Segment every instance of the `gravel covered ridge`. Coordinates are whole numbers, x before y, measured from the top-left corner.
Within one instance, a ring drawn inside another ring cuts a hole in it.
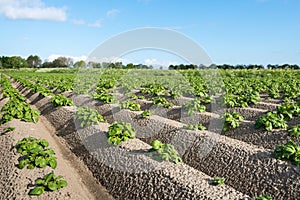
[[[148,145],[139,140],[135,140],[129,145],[124,144],[121,148],[111,147],[107,147],[106,138],[104,131],[107,130],[107,126],[101,127],[97,129],[93,126],[89,128],[76,130],[73,119],[74,107],[64,107],[50,111],[45,105],[52,106],[46,103],[50,100],[48,97],[36,101],[36,106],[43,110],[45,116],[51,124],[55,125],[58,134],[66,140],[73,152],[84,161],[93,174],[108,191],[117,199],[189,199],[197,199],[201,198],[208,199],[249,199],[249,197],[235,190],[228,186],[221,187],[217,187],[210,185],[212,178],[199,171],[192,168],[184,164],[174,164],[163,162],[158,162],[149,157],[139,153],[135,153],[135,151],[145,151],[146,148],[149,149]],[[27,96],[31,100],[38,98],[33,93]],[[134,171],[128,171],[128,169],[134,169]],[[117,168],[111,165],[117,165]],[[101,139],[101,135],[105,138]],[[133,153],[127,153],[133,151]]]
[[[288,162],[275,159],[273,155],[273,151],[256,146],[218,134],[206,131],[190,131],[181,129],[182,124],[178,122],[170,120],[155,115],[149,117],[145,120],[140,120],[134,121],[133,125],[137,128],[138,132],[137,137],[148,143],[154,139],[158,139],[164,142],[173,144],[176,148],[183,156],[184,162],[193,167],[211,176],[221,176],[227,178],[227,184],[244,193],[253,196],[266,193],[279,198],[292,198],[297,199],[300,188],[300,168],[295,166]],[[138,118],[138,112],[126,110],[122,110],[117,114],[122,120],[127,121]],[[141,127],[151,130],[157,130],[146,134],[138,131],[143,130]],[[157,129],[156,126],[161,128]]]
[[[151,140],[155,138],[167,142],[177,141],[182,138],[181,144],[188,144],[188,149],[184,146],[179,146],[179,150],[183,155],[184,161],[194,168],[211,176],[222,176],[226,178],[226,183],[231,186],[244,193],[253,196],[261,194],[269,194],[276,199],[298,199],[300,188],[299,168],[292,165],[287,162],[274,159],[271,151],[233,139],[223,136],[215,136],[215,133],[205,132],[183,131],[180,127],[180,123],[157,116],[151,116],[148,120],[154,120],[157,125],[162,127],[159,132],[150,134]],[[73,126],[64,124],[67,134],[62,135],[70,144],[74,145],[74,152],[87,163],[93,163],[98,158],[94,155],[82,154],[84,145],[78,143],[71,131],[67,130]],[[107,111],[107,117],[116,117],[121,119],[136,119],[137,112],[131,112],[127,110],[108,112],[108,110],[114,106],[109,105],[95,107],[100,111]],[[68,112],[61,114],[59,109],[50,113],[45,116],[49,116],[48,121],[52,117],[60,116],[62,120],[68,124],[72,122],[68,117],[64,117]],[[206,156],[199,156],[199,153],[206,149],[202,147],[204,142],[206,146],[213,145],[210,152],[205,153]],[[143,133],[140,137],[145,141],[149,143],[149,135]],[[95,176],[101,179],[102,174],[97,175],[97,169],[90,168],[93,172]],[[103,167],[105,174],[111,173],[111,169]],[[218,138],[218,140],[210,140],[206,138]],[[56,119],[54,123],[60,123]],[[101,183],[107,187],[103,181]],[[130,118],[127,116],[134,116]],[[160,118],[159,120],[154,118]]]

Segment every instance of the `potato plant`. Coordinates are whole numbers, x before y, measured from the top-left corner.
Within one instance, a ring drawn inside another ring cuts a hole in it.
[[[149,110],[146,110],[141,113],[142,118],[147,118],[149,116],[153,115],[153,112]]]
[[[290,136],[299,137],[300,135],[300,125],[295,125],[297,126],[292,126],[288,128],[288,131]]]
[[[258,119],[256,120],[255,127],[258,128],[263,127],[268,131],[274,130],[272,129],[274,128],[280,128],[285,129],[287,128],[287,124],[285,120],[283,115],[274,111],[270,111]]]
[[[55,107],[68,106],[73,106],[74,104],[72,100],[68,98],[61,94],[59,94],[52,96],[51,101],[51,102]]]
[[[77,111],[75,113],[75,120],[79,122],[81,128],[87,127],[91,125],[99,124],[101,122],[106,122],[106,121],[103,116],[99,114],[97,110],[87,107],[77,107]]]
[[[132,111],[140,111],[141,109],[141,108],[140,104],[130,101],[125,101],[120,103],[120,108],[123,109],[128,109]]]
[[[52,173],[46,174],[43,178],[39,178],[35,180],[35,186],[29,193],[29,195],[34,195],[38,196],[44,193],[44,191],[55,191],[67,186],[67,181],[63,180],[63,176],[55,176],[54,171],[50,172]]]
[[[234,129],[239,127],[239,123],[243,121],[243,116],[238,113],[234,111],[230,113],[229,112],[225,112],[222,117],[224,120],[224,125],[222,129],[223,132],[225,132],[229,130],[230,128],[234,128]]]
[[[27,169],[32,169],[36,167],[45,168],[43,167],[49,166],[54,169],[56,168],[57,164],[56,157],[53,155],[55,154],[53,149],[49,148],[48,149],[49,144],[46,140],[42,139],[37,139],[32,137],[28,137],[26,138],[22,138],[24,139],[18,141],[15,147],[17,149],[17,153],[23,154],[19,160],[19,168],[22,169],[27,165]]]
[[[201,130],[206,130],[206,127],[204,125],[200,124],[187,124],[189,125],[184,125],[183,128],[189,130],[196,130],[194,131]]]
[[[173,145],[169,144],[165,144],[158,140],[153,140],[151,144],[151,146],[152,148],[148,151],[151,157],[159,161],[164,161],[162,160],[170,161],[174,162],[176,164],[183,161],[182,160],[180,156],[179,156]]]
[[[109,144],[118,145],[123,141],[127,141],[130,139],[134,139],[136,135],[134,128],[133,129],[130,123],[120,122],[114,122],[109,128],[107,136],[108,138],[107,140]]]
[[[216,186],[221,186],[225,184],[225,178],[223,177],[214,177],[212,184]]]
[[[188,102],[182,105],[182,108],[186,110],[188,110],[188,115],[191,116],[196,112],[204,112],[206,111],[206,107],[205,106],[201,104],[201,100],[199,99],[195,99],[193,100]]]
[[[294,141],[290,141],[284,144],[277,145],[274,151],[275,158],[278,159],[285,159],[289,160],[295,165],[299,166],[300,164],[300,146],[298,146]]]

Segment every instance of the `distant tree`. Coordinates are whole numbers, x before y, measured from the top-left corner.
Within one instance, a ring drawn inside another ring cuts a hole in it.
[[[85,61],[81,60],[79,61],[77,61],[74,65],[75,68],[82,68],[86,67],[86,65]]]
[[[43,68],[53,68],[54,66],[53,62],[46,61],[40,66]]]
[[[131,69],[135,68],[135,65],[133,63],[129,63],[123,68],[127,69]]]
[[[122,62],[115,62],[115,68],[119,68],[119,69],[123,68]]]
[[[101,68],[101,63],[90,61],[88,62],[88,66],[89,66],[93,68]],[[75,64],[74,63],[74,65],[75,65]]]
[[[40,56],[34,55],[35,56],[31,55],[29,56],[28,57],[26,61],[28,65],[29,68],[36,68],[40,67],[42,62],[40,58],[38,57]]]
[[[68,58],[64,57],[60,57],[56,58],[53,62],[53,67],[60,68],[65,68],[69,67],[69,65]]]
[[[3,68],[24,68],[28,67],[28,65],[25,59],[19,56],[12,56],[10,57],[4,56],[2,57],[1,58],[1,64]]]

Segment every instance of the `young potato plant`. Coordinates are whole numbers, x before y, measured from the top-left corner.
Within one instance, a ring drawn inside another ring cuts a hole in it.
[[[255,200],[272,200],[272,197],[268,195],[261,195],[257,197],[254,197]]]
[[[38,122],[38,116],[40,115],[40,111],[36,110],[30,108],[30,105],[25,102],[21,101],[18,100],[14,98],[10,98],[10,100],[2,107],[1,112],[2,112],[1,119],[1,124],[3,124],[7,122],[12,120],[14,118],[19,119],[26,122]]]
[[[239,127],[239,123],[243,121],[243,116],[238,113],[234,111],[230,113],[229,112],[225,112],[222,117],[225,121],[224,120],[224,125],[222,131],[225,132],[229,130],[230,128],[230,127],[235,129]]]
[[[214,177],[214,179],[212,183],[213,185],[217,186],[221,186],[225,184],[225,178],[223,177]]]
[[[153,112],[149,110],[146,110],[141,113],[142,118],[147,118],[149,116],[153,115]]]
[[[282,114],[283,115],[285,120],[291,120],[292,118],[297,116],[298,118],[300,115],[300,106],[296,105],[298,104],[294,102],[292,103],[287,103],[280,105],[282,106],[277,107],[277,112],[278,114]]]
[[[28,170],[29,169],[33,169],[34,167],[38,167],[43,168],[47,166],[49,166],[54,169],[56,168],[57,164],[56,157],[52,155],[54,155],[55,154],[53,150],[54,149],[48,148],[49,144],[46,140],[42,139],[37,139],[32,137],[28,137],[18,141],[15,147],[17,149],[17,153],[21,153],[23,155],[19,161],[19,168],[22,169],[27,165]]]
[[[59,94],[52,96],[51,101],[51,102],[55,107],[68,106],[73,106],[74,104],[72,100],[68,98],[61,94]]]
[[[140,111],[141,109],[141,108],[140,104],[130,101],[125,101],[121,103],[120,104],[120,108],[123,109],[128,109],[132,111]]]
[[[99,124],[99,122],[106,122],[106,121],[103,116],[99,114],[97,110],[87,107],[77,107],[77,111],[75,113],[75,120],[76,120],[80,123],[80,127],[82,128],[90,126],[90,125]]]
[[[274,151],[275,157],[277,159],[287,159],[291,161],[294,165],[299,166],[300,164],[300,146],[298,146],[294,141],[290,141],[285,144],[283,145],[284,144],[277,145]]]
[[[164,108],[168,108],[173,106],[175,105],[169,102],[163,97],[156,97],[151,99],[152,100],[154,105],[163,106]]]
[[[188,102],[182,105],[182,108],[186,109],[187,111],[188,109],[188,115],[191,116],[196,112],[204,112],[206,111],[206,107],[205,106],[201,104],[201,100],[199,99],[195,99],[193,100]]]
[[[143,88],[142,87],[141,92],[144,93],[150,94],[156,96],[166,95],[167,92],[165,91],[166,89],[163,85],[155,83],[150,83],[146,85],[145,84],[145,88]]]
[[[15,128],[13,127],[7,127],[3,130],[6,132],[10,132],[15,130]]]
[[[118,145],[123,141],[127,141],[130,139],[134,139],[136,135],[134,128],[133,129],[130,123],[120,122],[115,122],[109,127],[108,134],[108,138],[107,140],[109,144]]]
[[[102,93],[98,94],[99,93],[93,93],[92,96],[93,98],[102,102],[105,104],[112,104],[117,102],[117,100],[115,96],[111,94],[106,93]]]
[[[288,131],[290,136],[299,137],[300,135],[300,125],[295,125],[297,126],[292,126],[288,128]]]
[[[280,128],[285,129],[287,128],[287,124],[285,120],[284,121],[284,117],[282,114],[278,114],[277,112],[271,111],[270,111],[258,119],[256,120],[255,127],[258,128],[262,127],[262,126],[268,131],[274,130],[272,129],[274,128]]]
[[[29,195],[40,195],[44,193],[44,191],[53,191],[58,190],[62,188],[68,186],[67,181],[63,180],[63,176],[55,176],[54,171],[50,172],[52,173],[46,174],[43,178],[39,178],[35,180],[35,186],[29,193]]]
[[[126,95],[128,96],[128,97],[135,100],[136,99],[145,100],[145,97],[143,96],[139,96],[135,94]]]
[[[183,128],[189,130],[196,130],[194,131],[201,130],[206,130],[206,127],[204,125],[200,124],[190,124],[188,125],[184,125]]]
[[[165,144],[158,140],[153,140],[151,144],[152,148],[148,151],[151,157],[152,157],[156,160],[161,161],[163,160],[170,161],[174,162],[176,164],[183,161],[182,160],[180,156],[179,156],[173,145],[169,144]]]

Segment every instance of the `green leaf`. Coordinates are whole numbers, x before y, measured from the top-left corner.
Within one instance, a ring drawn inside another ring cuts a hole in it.
[[[29,195],[39,195],[43,194],[45,188],[43,187],[45,186],[36,186],[34,189],[29,192]]]
[[[34,167],[34,164],[29,164],[27,168],[30,169],[34,169],[35,165]]]
[[[42,179],[36,179],[35,182],[35,184],[40,185],[42,185],[46,182]]]
[[[28,161],[27,159],[25,160],[21,160],[19,163],[19,168],[22,169],[27,165]]]
[[[55,169],[57,166],[57,162],[56,158],[52,156],[53,157],[49,157],[48,160],[48,164],[49,164],[51,168]]]
[[[48,182],[47,187],[52,191],[54,191],[58,189],[58,185],[53,181],[49,181],[51,182]]]
[[[58,184],[59,188],[66,187],[68,185],[67,182],[68,181],[60,180],[57,182],[57,186]]]
[[[35,165],[39,167],[43,168],[47,166],[47,162],[45,158],[41,156],[39,157],[37,157],[35,161]]]

